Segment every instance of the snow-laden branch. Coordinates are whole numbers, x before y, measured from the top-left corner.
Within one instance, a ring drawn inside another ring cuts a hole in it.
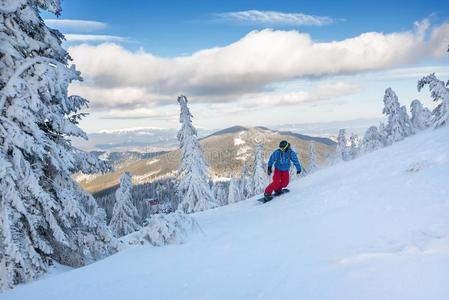
[[[60,62],[54,59],[46,57],[36,57],[32,58],[28,58],[23,61],[16,69],[14,73],[9,78],[5,86],[0,92],[1,96],[0,101],[0,111],[2,111],[4,107],[7,97],[12,96],[14,93],[12,89],[14,85],[23,73],[36,64],[45,63],[49,65],[53,65],[56,67],[62,67],[66,68],[66,66]]]

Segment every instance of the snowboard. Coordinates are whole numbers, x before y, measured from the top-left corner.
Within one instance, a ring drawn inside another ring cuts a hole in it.
[[[268,202],[272,200],[276,197],[278,197],[286,193],[290,192],[290,190],[288,189],[282,189],[282,191],[283,193],[279,195],[273,194],[273,197],[272,198],[267,200],[267,199],[264,198],[266,197],[263,197],[259,199],[256,200],[263,203],[264,203]]]

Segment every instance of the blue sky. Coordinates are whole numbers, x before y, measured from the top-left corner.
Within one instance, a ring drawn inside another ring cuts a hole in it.
[[[444,79],[448,78],[448,59],[441,45],[449,43],[449,3],[443,1],[207,1],[110,1],[65,0],[59,21],[50,21],[56,17],[46,13],[42,14],[49,26],[59,28],[69,39],[65,44],[86,81],[73,87],[73,92],[86,96],[91,102],[90,116],[81,125],[88,131],[106,129],[153,126],[158,127],[177,127],[176,94],[185,93],[191,100],[191,108],[200,127],[218,128],[235,125],[268,125],[288,123],[322,122],[338,120],[381,117],[383,91],[391,85],[406,106],[417,96],[431,107],[427,93],[416,93],[416,80],[426,72],[434,71]]]
[[[81,19],[101,21],[109,25],[103,32],[113,35],[126,37],[134,42],[127,45],[130,49],[141,47],[154,54],[163,56],[182,55],[206,48],[226,45],[240,38],[250,31],[268,27],[264,24],[233,24],[215,21],[215,14],[238,11],[252,10],[290,12],[297,12],[319,16],[328,16],[337,20],[333,25],[324,26],[274,25],[275,28],[304,30],[312,35],[315,40],[337,40],[357,35],[368,31],[391,32],[409,30],[414,22],[430,16],[437,22],[446,21],[449,15],[449,2],[441,1],[245,1],[130,1],[125,6],[123,1],[107,0],[90,1],[86,0],[64,0],[62,4],[63,8],[61,19]],[[66,33],[74,33],[78,30],[70,30]],[[50,18],[50,14],[45,15]]]

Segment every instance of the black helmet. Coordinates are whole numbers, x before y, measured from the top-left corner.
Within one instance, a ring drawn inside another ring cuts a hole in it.
[[[279,147],[283,152],[287,151],[290,147],[290,144],[285,140],[284,140],[280,142]]]

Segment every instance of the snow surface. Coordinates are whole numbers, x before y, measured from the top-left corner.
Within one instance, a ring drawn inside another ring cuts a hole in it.
[[[238,137],[234,139],[234,144],[235,146],[242,145],[246,143],[242,138],[242,135],[245,134],[245,131],[243,131],[239,133]]]
[[[242,139],[242,137],[246,132],[247,131],[242,131],[238,134],[238,138],[234,138],[234,146],[239,146],[239,147],[236,154],[236,159],[240,160],[245,161],[249,158],[250,154],[249,156],[248,152],[253,149],[252,148],[246,145],[246,141]]]
[[[161,169],[158,169],[151,172],[148,172],[143,175],[137,176],[133,176],[133,183],[136,184],[141,184],[147,182],[149,181],[147,180],[154,178],[156,174],[160,173],[161,171]]]
[[[239,147],[236,154],[236,159],[244,161],[247,161],[250,157],[251,156],[249,152],[253,149],[252,148],[248,146],[242,146],[244,147]]]
[[[147,160],[146,165],[151,165],[156,163],[160,161],[160,159],[154,159],[152,160],[148,161]]]
[[[0,299],[208,299],[395,299],[429,299],[436,300],[449,298],[449,127],[436,130],[429,130],[380,150],[317,172],[292,183],[290,193],[263,205],[252,199],[194,215],[203,230],[192,234],[185,244],[162,247],[140,246],[131,247],[113,256],[88,266],[45,278],[19,287],[0,295]]]

